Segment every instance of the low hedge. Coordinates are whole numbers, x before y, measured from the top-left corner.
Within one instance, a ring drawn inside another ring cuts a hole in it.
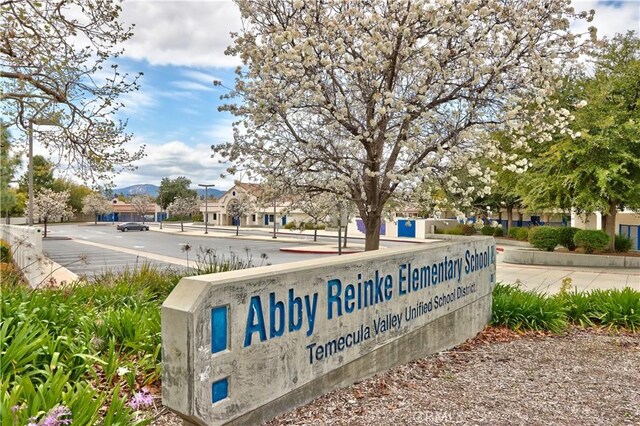
[[[528,232],[530,231],[526,228],[518,227],[513,227],[509,229],[508,234],[510,237],[520,241],[527,241],[528,237]]]
[[[495,231],[495,229],[494,227],[489,225],[486,225],[482,227],[480,231],[482,235],[489,236],[490,236],[494,235]]]
[[[575,234],[581,229],[573,227],[562,227],[558,229],[559,244],[564,247],[571,251],[575,251],[577,246],[574,240]]]
[[[632,245],[632,241],[629,237],[622,235],[616,235],[615,240],[615,251],[618,252],[627,252],[631,249]]]
[[[574,237],[574,241],[578,247],[584,248],[585,253],[592,253],[597,250],[599,251],[605,249],[609,243],[610,237],[604,232],[600,230],[580,230],[576,232]]]
[[[534,247],[538,249],[547,251],[552,252],[559,243],[559,237],[558,233],[557,228],[546,226],[532,228],[529,232],[529,241]]]
[[[462,224],[458,224],[455,228],[449,229],[445,231],[445,234],[452,235],[463,235],[468,236],[472,235],[476,233],[476,228],[472,225]]]

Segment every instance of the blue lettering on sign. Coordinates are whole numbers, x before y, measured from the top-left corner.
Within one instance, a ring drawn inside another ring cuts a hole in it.
[[[260,341],[266,341],[266,332],[264,322],[264,318],[262,310],[261,300],[259,296],[252,296],[250,303],[249,312],[247,320],[244,344],[245,347],[251,345],[251,337],[254,332],[258,332],[260,337]]]
[[[393,295],[393,280],[391,275],[382,275],[376,269],[373,279],[362,281],[362,275],[358,274],[358,282],[345,284],[343,292],[343,285],[340,279],[332,279],[327,282],[327,318],[332,319],[336,316],[342,316],[343,312],[352,313],[355,309],[359,310],[370,306],[389,301]]]
[[[470,274],[492,267],[496,262],[494,245],[489,245],[484,249],[467,249],[463,256],[457,257],[444,256],[440,261],[416,266],[411,263],[403,263],[398,265],[397,275],[381,274],[377,269],[366,279],[361,272],[357,274],[355,282],[347,282],[337,278],[327,279],[326,284],[326,318],[329,320],[392,300],[396,293],[399,297],[453,281],[461,282],[463,274]],[[318,305],[319,293],[301,296],[297,295],[294,288],[289,288],[284,295],[279,295],[275,292],[270,292],[264,301],[259,295],[251,296],[246,322],[244,346],[251,346],[255,333],[261,342],[305,329],[306,336],[313,335]],[[371,331],[366,327],[322,346],[314,344],[308,346],[310,360],[322,359],[326,353],[340,352],[354,342],[366,341]],[[473,290],[459,284],[456,291],[440,295],[420,306],[428,306],[429,311],[476,292],[474,283]],[[402,321],[391,315],[390,319],[374,324],[374,330],[377,335],[381,330],[395,329]],[[415,318],[423,314],[422,308],[416,308],[406,317]],[[222,336],[214,336],[217,340],[214,351],[222,347]],[[494,274],[490,273],[490,284],[496,280]],[[263,309],[263,303],[268,303],[268,309]],[[220,324],[223,318],[220,314]]]
[[[302,298],[295,295],[294,289],[289,289],[287,295],[287,302],[278,299],[275,292],[271,292],[268,297],[269,311],[269,317],[268,321],[269,327],[269,334],[267,338],[266,323],[260,296],[252,296],[249,305],[245,331],[244,346],[250,346],[252,342],[253,333],[257,333],[261,342],[270,339],[276,338],[281,336],[287,331],[292,333],[301,329],[304,321],[306,318],[307,328],[306,335],[309,336],[314,332],[315,318],[317,310],[318,294],[306,295]]]

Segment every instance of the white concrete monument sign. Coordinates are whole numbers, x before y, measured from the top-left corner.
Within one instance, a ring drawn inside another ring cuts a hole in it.
[[[327,392],[398,364],[456,345],[474,336],[485,326],[491,315],[491,295],[495,274],[495,244],[492,237],[458,237],[452,240],[326,259],[306,261],[182,279],[162,306],[163,403],[190,423],[204,425],[259,423]]]

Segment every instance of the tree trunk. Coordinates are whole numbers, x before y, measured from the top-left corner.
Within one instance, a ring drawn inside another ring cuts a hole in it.
[[[98,215],[96,213],[94,216],[94,225],[97,225],[97,219]]]
[[[236,236],[240,235],[239,234],[239,219],[236,223]]]
[[[183,220],[181,218],[180,224],[181,222],[181,232],[184,232]]]
[[[314,242],[318,241],[317,240],[317,230],[318,232],[317,224],[314,230]]]
[[[513,224],[513,207],[511,206],[507,206],[507,231],[511,229]]]
[[[46,239],[47,235],[47,218],[45,218],[44,221],[44,236]]]
[[[373,213],[369,213],[365,218],[364,216],[366,234],[365,235],[365,251],[375,250],[379,249],[380,237],[380,232],[381,218],[380,214]]]
[[[617,205],[615,201],[611,200],[609,202],[609,210],[607,214],[603,216],[603,230],[610,238],[609,244],[607,248],[608,250],[613,251],[615,250],[616,223]]]

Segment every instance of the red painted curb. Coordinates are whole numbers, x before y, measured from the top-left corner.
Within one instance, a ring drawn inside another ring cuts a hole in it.
[[[298,253],[313,254],[338,254],[337,248],[335,251],[306,250],[306,249],[283,248],[278,249],[284,252]],[[349,254],[360,253],[364,251],[355,251],[347,249],[344,249],[340,252],[343,254]]]
[[[504,248],[500,247],[496,247],[496,251],[501,253],[504,252]]]

